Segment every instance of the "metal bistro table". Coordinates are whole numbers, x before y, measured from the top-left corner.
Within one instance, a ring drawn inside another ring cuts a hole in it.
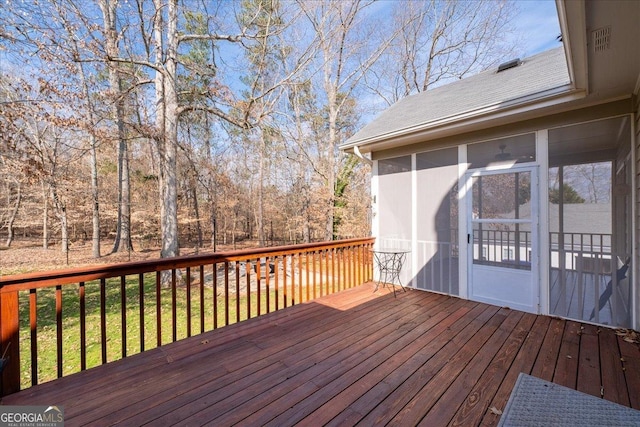
[[[376,293],[381,283],[383,287],[389,284],[393,286],[394,297],[396,294],[395,285],[399,284],[406,293],[406,290],[401,281],[400,278],[401,271],[407,255],[410,251],[405,249],[385,248],[371,249],[378,271],[378,279],[374,291]]]

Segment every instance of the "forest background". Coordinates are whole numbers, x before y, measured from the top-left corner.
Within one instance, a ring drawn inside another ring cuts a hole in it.
[[[512,23],[518,12],[517,3],[497,0],[456,1],[264,0],[84,0],[8,1],[0,9],[0,273],[14,272],[6,265],[19,265],[18,271],[52,268],[65,263],[102,262],[131,259],[133,253],[167,257],[188,253],[246,246],[264,246],[368,236],[370,232],[370,165],[355,156],[339,152],[338,146],[378,112],[402,98],[445,84],[519,55],[520,40],[514,35]],[[40,258],[44,251],[57,253],[58,258],[48,262]],[[17,251],[28,246],[41,250],[35,255]]]

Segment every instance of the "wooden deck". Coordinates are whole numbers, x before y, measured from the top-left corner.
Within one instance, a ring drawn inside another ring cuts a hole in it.
[[[420,425],[431,426],[458,425],[496,425],[500,417],[490,409],[503,410],[520,371],[628,406],[640,409],[640,352],[636,344],[627,343],[612,330],[544,316],[539,316],[421,291],[399,292],[396,299],[386,288],[374,293],[372,284],[367,285],[184,340],[4,397],[2,404],[63,405],[68,426],[87,424],[158,425],[309,425]]]

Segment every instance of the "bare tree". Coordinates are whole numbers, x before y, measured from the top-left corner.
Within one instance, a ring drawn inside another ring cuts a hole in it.
[[[0,209],[0,219],[7,231],[7,238],[5,244],[7,248],[11,246],[14,238],[14,226],[22,201],[22,185],[21,178],[17,164],[7,157],[11,154],[0,148],[0,184],[3,189],[0,194],[5,193],[5,200],[4,211]]]
[[[363,24],[367,9],[374,2],[357,0],[337,2],[326,0],[310,3],[302,1],[298,2],[315,33],[320,59],[320,69],[323,106],[326,112],[326,135],[323,139],[321,149],[318,153],[318,163],[314,169],[320,172],[326,184],[326,213],[325,238],[331,241],[334,237],[334,224],[335,194],[338,159],[337,147],[340,137],[339,121],[348,103],[352,101],[361,82],[367,73],[385,52],[398,32],[386,32],[381,25],[372,24],[368,27]]]
[[[504,36],[512,32],[510,24],[517,11],[515,5],[505,0],[479,0],[473,1],[436,0],[432,1],[395,2],[392,13],[397,34],[382,61],[366,75],[367,85],[389,105],[408,95],[425,91],[435,86],[459,79],[465,76],[479,71],[513,54],[515,50],[515,44]]]
[[[178,54],[179,45],[197,40],[206,40],[230,42],[239,42],[245,35],[241,33],[236,35],[220,34],[214,30],[206,34],[183,34],[179,28],[178,0],[154,0],[154,10],[152,22],[152,54],[149,63],[132,59],[122,61],[147,66],[154,70],[155,100],[156,104],[154,141],[156,145],[159,161],[160,177],[159,181],[161,198],[160,210],[162,241],[161,257],[177,256],[179,252],[177,203],[177,174],[178,121],[181,115],[189,111],[204,111],[241,128],[249,127],[246,117],[235,115],[220,108],[214,103],[181,103],[177,87],[179,59]],[[206,92],[211,92],[211,88],[205,88]],[[214,97],[221,94],[211,93]]]
[[[21,154],[22,150],[14,134],[16,116],[20,114],[13,111],[15,107],[20,105],[13,102],[11,95],[13,91],[10,85],[5,82],[4,76],[0,76],[0,134],[4,135],[0,140],[0,193],[6,198],[4,205],[0,210],[0,223],[3,223],[7,231],[6,247],[10,247],[14,237],[14,224],[19,211],[22,200],[22,182],[23,176],[20,165],[24,159]]]
[[[112,120],[115,124],[116,136],[118,151],[117,173],[118,179],[118,200],[116,232],[112,252],[132,250],[131,233],[131,202],[129,161],[128,146],[125,134],[124,111],[124,97],[123,84],[118,67],[118,63],[108,60],[120,56],[119,37],[116,21],[118,0],[99,0],[98,4],[102,12],[103,21],[104,47],[107,58],[108,78],[112,115]]]

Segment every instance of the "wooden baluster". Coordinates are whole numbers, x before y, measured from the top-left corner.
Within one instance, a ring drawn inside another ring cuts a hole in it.
[[[80,313],[79,311],[80,319],[80,350],[81,366],[81,370],[86,370],[86,299],[85,301],[86,295],[85,282],[80,282],[78,291],[79,295]],[[32,358],[33,361],[33,355]]]
[[[350,265],[351,261],[351,257],[350,248],[347,247],[343,249],[344,277],[345,276],[342,290],[344,290],[351,287],[351,267]]]
[[[359,285],[362,283],[361,280],[361,268],[360,270],[361,262],[361,246],[356,246],[354,252],[354,275],[355,285]]]
[[[200,265],[199,270],[200,295],[200,333],[204,333],[205,329],[205,297],[204,292],[205,286],[204,269],[204,265]]]
[[[348,278],[349,288],[350,288],[354,287],[355,279],[355,270],[354,261],[355,259],[354,248],[355,247],[351,246],[347,249],[348,268],[348,272],[349,280]]]
[[[359,245],[356,249],[356,258],[355,262],[356,270],[356,279],[357,285],[361,285],[363,282],[362,265],[363,267],[363,247]]]
[[[101,340],[101,350],[102,364],[107,363],[107,342],[106,319],[106,279],[102,278],[100,281],[100,318]]]
[[[177,341],[177,272],[174,267],[171,271],[171,295],[172,301],[171,305],[172,319],[172,342]]]
[[[274,259],[274,270],[275,292],[275,311],[279,310],[279,291],[280,287],[279,276],[279,258],[277,255]]]
[[[240,322],[240,265],[239,261],[235,261],[235,275],[236,291],[235,296],[236,316],[236,322]]]
[[[363,260],[363,247],[358,245],[357,250],[357,257],[356,261],[357,271],[357,279],[358,285],[364,284],[363,283],[363,276],[362,272]]]
[[[310,287],[309,280],[310,282],[309,269],[309,252],[305,251],[304,257],[305,273],[305,280],[306,296],[306,300],[309,301],[311,296],[310,291]]]
[[[357,286],[359,283],[359,276],[358,263],[359,247],[357,246],[353,246],[351,250],[352,256],[351,254],[352,264],[352,286]]]
[[[144,306],[145,308],[144,297],[145,292],[144,279],[144,274],[140,272],[138,277],[139,297],[139,307],[140,335],[140,351],[143,352],[145,351],[145,313]]]
[[[14,393],[20,390],[20,351],[19,328],[19,300],[17,291],[0,293],[0,356],[3,356],[8,360],[2,372],[2,386],[1,395],[5,395]]]
[[[342,281],[342,253],[339,248],[335,248],[335,262],[336,274],[334,275],[335,285],[333,291],[333,293],[339,292]]]
[[[266,312],[269,313],[271,312],[270,289],[270,276],[271,272],[270,263],[270,259],[269,257],[265,257],[265,276],[266,274],[265,281],[266,303]]]
[[[160,347],[162,344],[162,333],[161,310],[161,272],[157,270],[156,275],[156,337],[157,347]]]
[[[299,284],[298,282],[299,296],[299,302],[302,303],[303,301],[303,272],[302,274],[303,267],[302,258],[302,253],[298,253],[297,255],[298,261],[298,278]],[[307,299],[308,301],[308,297],[307,295]]]
[[[259,257],[256,261],[256,271],[257,293],[257,316],[261,316],[261,261]],[[266,267],[267,269],[267,276],[268,274],[268,267]]]
[[[332,294],[336,292],[336,267],[338,254],[337,249],[333,248],[331,251],[331,255],[332,273],[331,277],[332,279]],[[338,265],[339,267],[339,262]]]
[[[251,318],[251,291],[250,287],[251,267],[251,261],[248,259],[245,263],[246,286],[246,290],[247,312],[247,319]]]
[[[316,267],[317,255],[317,251],[312,252],[312,276],[313,296],[314,301],[317,297],[317,288]]]
[[[374,246],[369,244],[365,246],[364,251],[364,281],[366,282],[370,282],[371,280],[372,275],[371,271],[373,268],[373,264],[371,254],[371,250]]]
[[[345,255],[344,253],[345,259],[346,273],[345,273],[347,277],[345,281],[345,288],[349,288],[353,287],[353,271],[352,267],[353,257],[353,249],[352,246],[344,248]]]
[[[37,323],[37,294],[36,289],[30,289],[29,299],[30,311],[29,317],[31,341],[31,381],[32,385],[38,385],[38,362]]]
[[[354,286],[354,264],[353,266],[354,258],[354,252],[353,254],[354,249],[351,245],[350,247],[346,249],[347,260],[348,279],[348,287],[350,288]]]
[[[218,315],[217,280],[217,263],[214,263],[212,266],[213,271],[212,274],[213,299],[213,328],[217,330],[218,324]]]
[[[346,280],[345,277],[345,273],[344,250],[343,248],[339,248],[338,250],[337,248],[338,254],[338,279],[337,290],[338,292],[342,290],[344,290],[344,285]]]
[[[229,324],[229,262],[225,260],[224,275],[225,282],[224,284],[225,288],[224,289],[224,294],[225,316],[225,326]]]
[[[57,374],[58,378],[63,377],[63,342],[62,319],[62,285],[56,285],[55,290],[56,323],[56,337],[57,359]]]
[[[122,358],[125,358],[127,355],[127,328],[126,309],[127,311],[126,302],[126,277],[121,275],[120,280],[121,308],[121,332]]]
[[[291,254],[291,264],[290,262],[291,268],[290,270],[291,284],[292,306],[296,304],[296,301],[300,302],[298,301],[300,300],[296,300],[295,295],[295,276],[295,254]]]
[[[191,318],[192,314],[191,311],[191,272],[190,267],[186,267],[186,317],[187,337],[191,337]]]
[[[324,296],[325,292],[325,285],[327,281],[323,273],[323,265],[325,257],[324,255],[326,251],[323,250],[319,251],[319,265],[320,287],[320,297]]]
[[[325,249],[324,252],[324,262],[325,272],[324,276],[325,286],[324,284],[325,291],[325,295],[331,295],[332,277],[332,268],[331,263],[332,263],[331,259],[332,253],[331,249]]]
[[[282,255],[283,269],[283,302],[284,300],[283,307],[285,308],[288,306],[287,295],[288,294],[287,289],[287,259],[286,255]]]
[[[350,288],[354,286],[354,280],[353,276],[354,272],[352,262],[353,264],[353,247],[349,246],[351,247],[345,248],[345,252],[347,268],[347,273],[348,279],[347,277],[346,285]]]

